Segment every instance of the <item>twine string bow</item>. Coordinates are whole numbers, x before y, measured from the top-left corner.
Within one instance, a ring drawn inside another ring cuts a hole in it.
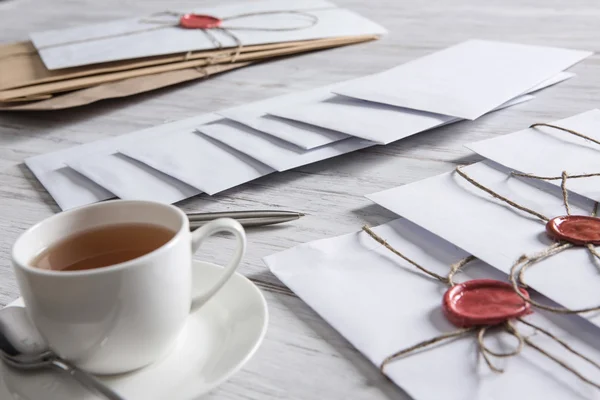
[[[517,356],[521,353],[525,345],[529,346],[547,357],[585,382],[599,389],[600,385],[586,377],[577,370],[535,343],[528,337],[522,335],[517,329],[513,321],[507,320],[503,324],[495,326],[479,326],[464,328],[428,339],[394,353],[384,359],[380,366],[382,373],[388,364],[406,355],[444,341],[460,338],[476,332],[477,343],[479,351],[486,363],[492,371],[500,373],[504,371],[496,366],[491,362],[491,356],[502,358]],[[510,281],[515,293],[524,301],[540,309],[559,314],[579,314],[587,312],[600,310],[600,306],[576,309],[548,306],[526,297],[520,290],[519,286],[527,287],[524,281],[525,271],[533,265],[545,259],[574,246],[572,243],[558,241],[541,252],[530,256],[522,255],[511,268],[510,275]],[[447,276],[440,275],[424,267],[401,253],[372,231],[369,227],[365,226],[363,230],[371,237],[398,256],[428,275],[451,287],[455,285],[453,276],[476,257],[471,256],[467,257],[452,265]],[[474,186],[495,198],[519,210],[534,216],[544,222],[551,221],[548,217],[532,209],[517,203],[482,184],[471,177],[458,166],[456,170],[457,174]],[[484,339],[488,331],[493,328],[501,328],[517,339],[517,346],[511,351],[503,353],[497,352],[486,346]],[[567,215],[571,215],[568,191],[566,186],[568,178],[577,179],[595,176],[600,176],[600,173],[571,175],[563,171],[560,177],[547,177],[513,172],[512,175],[527,178],[545,180],[561,180],[561,187],[563,202]],[[518,316],[517,321],[532,328],[548,337],[571,353],[600,370],[600,364],[573,348],[567,343],[547,330]],[[530,127],[545,126],[557,129],[591,141],[600,145],[600,142],[578,132],[550,124],[540,124],[534,124]],[[586,247],[592,256],[600,259],[600,255],[592,244],[587,244]],[[597,216],[598,202],[596,202],[590,216]]]
[[[385,366],[403,357],[441,342],[457,339],[476,333],[476,338],[479,352],[490,369],[495,372],[500,373],[505,372],[500,368],[496,367],[491,361],[491,357],[506,358],[520,355],[526,344],[547,357],[585,382],[599,389],[600,385],[585,376],[561,359],[547,351],[519,332],[512,321],[508,320],[503,324],[495,326],[478,326],[463,328],[436,336],[395,352],[384,359],[380,365],[380,371],[385,374]],[[454,275],[470,262],[477,259],[473,256],[469,256],[460,260],[452,265],[447,276],[440,275],[424,267],[400,252],[367,226],[362,229],[373,239],[395,254],[431,277],[451,287],[455,285]],[[502,329],[517,339],[517,345],[513,350],[502,353],[493,350],[485,344],[485,336],[490,330],[498,328]],[[600,365],[572,347],[564,341],[545,329],[521,318],[517,318],[516,320],[542,333],[560,345],[571,353],[600,370]]]
[[[241,40],[231,31],[256,31],[277,32],[292,31],[306,29],[316,25],[319,21],[319,17],[306,11],[292,10],[274,10],[270,11],[251,12],[220,18],[223,22],[263,15],[272,15],[283,14],[294,15],[304,17],[306,22],[302,25],[287,27],[279,27],[231,26],[222,26],[206,29],[196,29],[203,32],[209,39],[217,49],[221,49],[225,46],[209,31],[212,29],[217,30],[228,36],[235,42],[236,46],[231,61],[233,64],[237,59],[243,47]],[[185,13],[177,12],[168,10],[155,13],[147,17],[140,19],[140,23],[147,24],[153,24],[154,26],[121,33],[110,34],[83,39],[79,39],[53,44],[42,46],[38,46],[34,49],[22,51],[6,55],[0,57],[2,59],[34,54],[41,50],[69,45],[127,36],[163,29],[171,27],[176,27],[180,25],[179,20]],[[192,51],[188,51],[184,56],[183,60],[188,61],[193,53]],[[208,65],[215,63],[219,57],[210,57]],[[162,19],[159,17],[166,17],[171,19]],[[177,20],[173,21],[174,16]]]
[[[599,311],[600,305],[576,309],[571,309],[564,307],[556,307],[542,304],[532,299],[525,297],[518,288],[520,286],[527,287],[524,278],[525,272],[534,265],[550,257],[576,246],[571,243],[563,241],[558,241],[540,252],[530,255],[522,255],[511,267],[509,278],[515,292],[525,301],[538,308],[555,313],[566,314],[578,314]],[[536,217],[546,224],[550,218],[532,209],[517,203],[498,193],[472,178],[460,166],[455,169],[458,175],[477,188],[489,194],[493,197],[513,207]],[[510,175],[526,178],[551,181],[556,180],[561,180],[561,189],[564,209],[567,215],[571,215],[571,210],[567,185],[567,179],[577,179],[600,176],[600,173],[570,175],[564,170],[560,176],[554,176],[548,177],[514,172]],[[530,126],[534,128],[540,126],[544,126],[560,130],[599,144],[600,142],[590,137],[569,129],[550,124],[537,123]],[[587,244],[586,247],[591,256],[600,260],[600,254],[593,244]],[[597,217],[598,202],[596,202],[589,216]]]
[[[234,41],[236,45],[231,61],[232,63],[236,61],[240,54],[243,47],[243,42],[232,31],[252,31],[279,32],[301,30],[309,28],[315,25],[319,22],[319,18],[312,14],[306,12],[294,10],[286,10],[282,11],[270,11],[254,12],[239,14],[219,19],[224,22],[237,20],[256,16],[269,15],[292,15],[304,17],[306,23],[297,26],[285,27],[264,27],[242,26],[225,26],[221,25],[213,28],[197,29],[203,32],[211,41],[216,48],[221,49],[224,47],[222,42],[211,32],[213,30],[221,32],[228,36]],[[142,19],[143,23],[157,24],[161,27],[175,27],[179,26],[179,20],[184,14],[172,11],[165,11],[156,13],[147,18]],[[177,22],[154,19],[161,16],[177,17]],[[192,53],[191,51],[185,54],[185,60],[189,59]],[[215,61],[211,59],[211,63]]]
[[[302,25],[282,27],[230,26],[218,26],[207,28],[203,28],[193,29],[203,32],[218,50],[224,47],[222,42],[211,32],[213,30],[221,32],[231,38],[236,44],[231,61],[232,63],[236,61],[244,47],[242,42],[239,38],[233,31],[255,31],[276,32],[291,31],[307,29],[316,25],[319,21],[319,17],[308,12],[295,10],[281,10],[277,11],[265,11],[245,13],[219,18],[222,22],[231,21],[263,15],[293,15],[302,17],[305,21]],[[143,24],[150,24],[154,26],[133,30],[131,31],[98,36],[91,38],[80,39],[43,46],[38,46],[36,50],[42,50],[50,48],[127,36],[168,28],[171,28],[180,26],[180,18],[187,14],[174,11],[168,11],[157,12],[138,21]],[[193,51],[188,51],[184,57],[184,61],[189,60]],[[209,64],[216,62],[211,57]]]

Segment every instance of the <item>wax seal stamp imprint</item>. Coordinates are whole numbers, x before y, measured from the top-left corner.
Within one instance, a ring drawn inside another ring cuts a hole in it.
[[[530,304],[526,302],[516,293],[511,285],[505,282],[489,279],[475,279],[453,286],[446,291],[443,298],[443,308],[444,314],[449,321],[456,326],[465,328],[477,326],[500,324],[508,320],[520,317],[531,313]],[[530,298],[525,289],[520,288],[521,292],[526,298]]]
[[[546,225],[546,232],[551,238],[568,242],[578,246],[591,244],[594,245],[600,245],[600,218],[590,216],[568,215],[552,218]]]
[[[184,28],[189,29],[211,29],[220,27],[222,23],[221,19],[211,16],[207,15],[188,13],[180,17],[179,25]]]

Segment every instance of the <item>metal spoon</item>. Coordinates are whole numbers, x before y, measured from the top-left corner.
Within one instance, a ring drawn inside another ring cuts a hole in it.
[[[109,400],[125,400],[91,375],[73,366],[60,358],[50,350],[46,342],[28,319],[24,308],[18,307],[9,307],[0,310],[0,359],[13,368],[28,370],[43,368],[52,368],[67,373],[86,387],[99,393]]]

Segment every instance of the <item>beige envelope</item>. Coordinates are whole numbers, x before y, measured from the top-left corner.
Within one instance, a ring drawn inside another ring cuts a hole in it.
[[[0,45],[0,91],[28,86],[96,75],[180,62],[203,59],[208,63],[214,64],[231,55],[236,49],[216,50],[211,50],[122,61],[51,71],[46,68],[32,43],[30,41]],[[376,39],[375,35],[313,40],[250,46],[240,48],[240,55],[299,46],[308,46],[329,43],[329,46],[341,45]]]
[[[211,75],[243,67],[254,61],[270,59],[278,57],[375,40],[379,36],[348,37],[298,42],[291,46],[268,49],[257,50],[249,52],[242,52],[238,55],[234,54],[231,49],[213,54],[211,59],[201,58],[142,67],[131,70],[119,70],[98,75],[82,76],[0,91],[0,110],[56,110],[88,104],[104,99],[128,96]],[[0,65],[3,55],[26,53],[29,49],[25,43],[0,47]]]
[[[194,68],[164,72],[153,75],[136,77],[99,85],[57,96],[47,95],[46,99],[38,101],[30,101],[31,97],[10,103],[0,103],[0,110],[19,111],[58,110],[80,106],[106,99],[118,98],[146,92],[176,84],[197,79],[240,68],[250,64],[251,63],[231,63],[222,65],[208,66],[201,70]],[[24,100],[28,103],[23,104]]]

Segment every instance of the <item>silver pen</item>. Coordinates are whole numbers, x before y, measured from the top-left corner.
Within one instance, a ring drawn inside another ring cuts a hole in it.
[[[250,227],[263,226],[287,222],[296,220],[305,215],[305,214],[297,212],[284,211],[253,210],[255,211],[212,212],[208,213],[186,213],[190,222],[190,228],[195,229],[203,225],[212,220],[219,218],[232,218],[238,221],[245,227]]]

